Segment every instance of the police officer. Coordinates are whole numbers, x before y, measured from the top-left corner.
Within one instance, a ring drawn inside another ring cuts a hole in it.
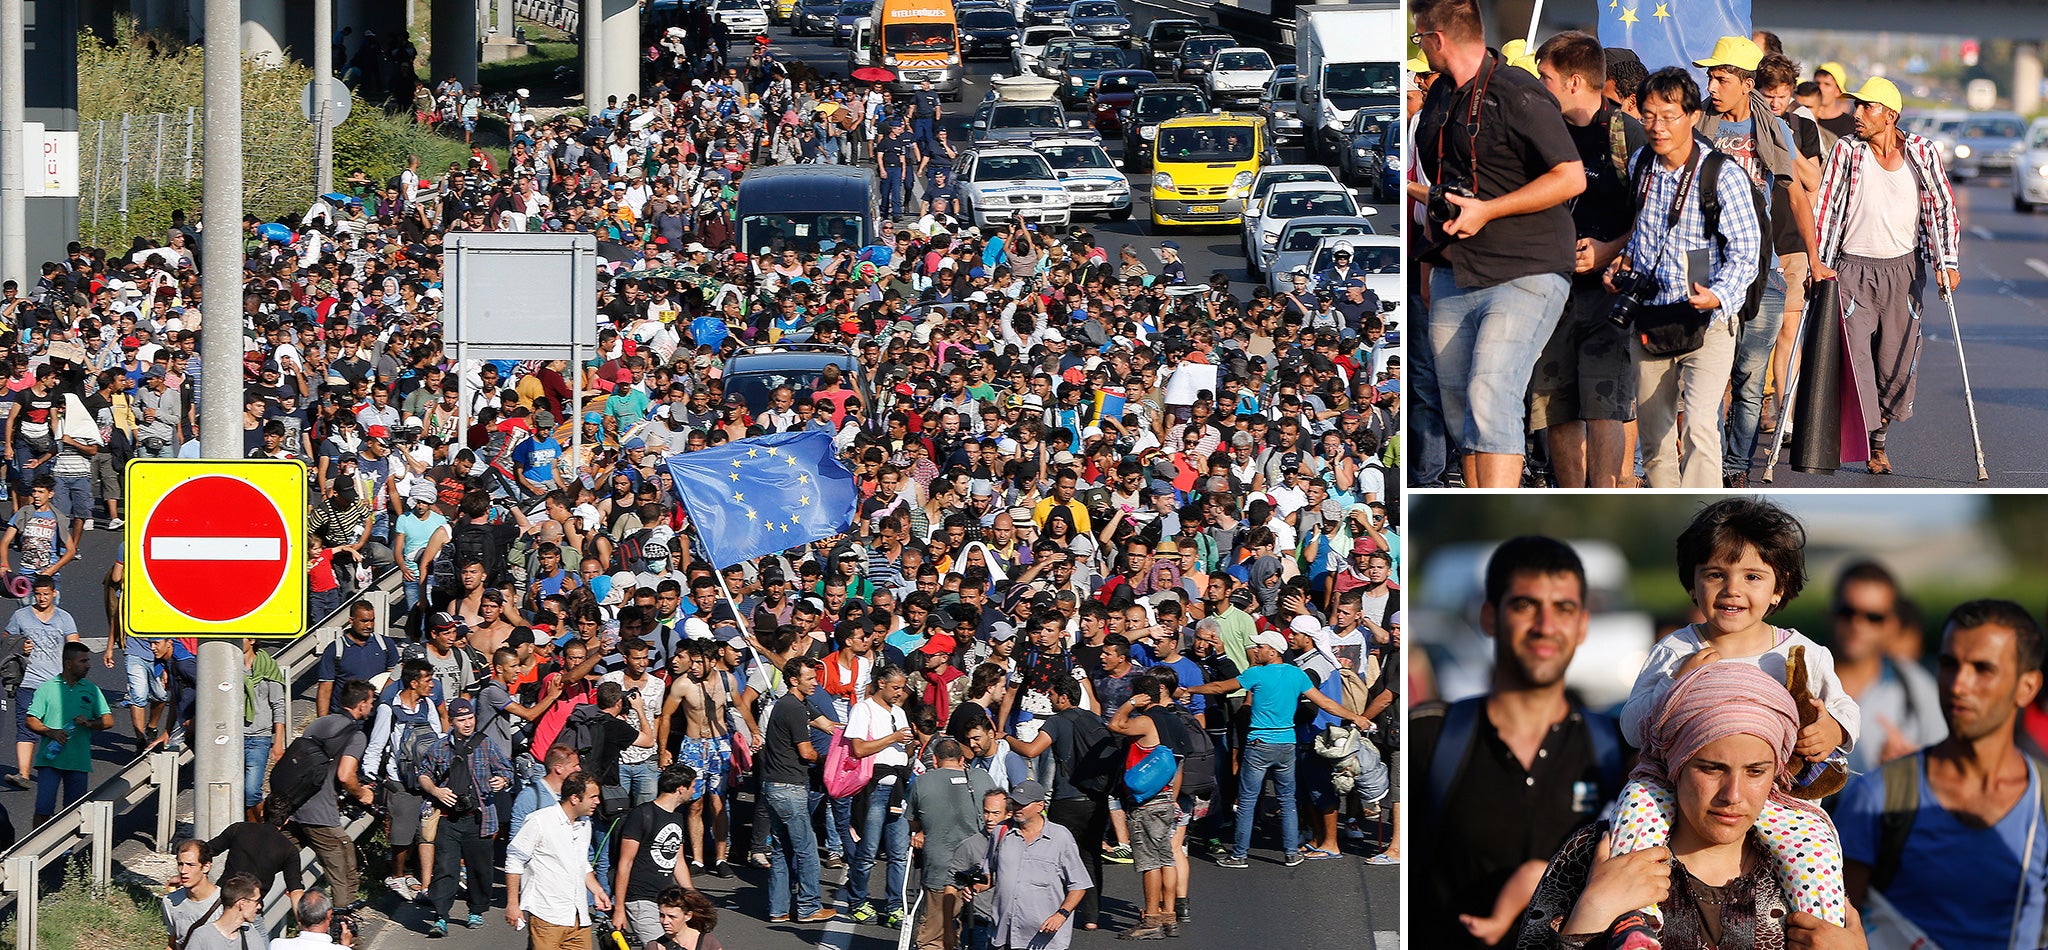
[[[928,152],[937,151],[937,142],[934,136],[941,114],[941,97],[932,90],[932,84],[928,78],[920,83],[919,91],[913,96],[913,129],[916,143]]]
[[[1333,254],[1332,266],[1315,275],[1314,286],[1318,289],[1332,289],[1341,287],[1350,281],[1355,273],[1351,267],[1352,251],[1348,248],[1339,248]]]
[[[904,127],[899,123],[887,131],[875,145],[875,155],[883,181],[882,212],[885,217],[893,218],[902,212],[910,158],[913,146]]]

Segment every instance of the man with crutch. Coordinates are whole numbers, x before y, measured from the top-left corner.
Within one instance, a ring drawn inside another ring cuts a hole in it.
[[[1824,164],[1817,215],[1819,258],[1812,267],[1812,280],[1837,279],[1858,401],[1869,435],[1871,474],[1891,473],[1885,442],[1891,422],[1911,418],[1920,345],[1920,305],[1929,264],[1945,297],[1959,284],[1959,226],[1955,204],[1936,144],[1897,126],[1903,99],[1891,81],[1873,76],[1855,94],[1855,136],[1838,139]]]

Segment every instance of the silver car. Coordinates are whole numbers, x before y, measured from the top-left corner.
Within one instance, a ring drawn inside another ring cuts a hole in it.
[[[1284,145],[1300,144],[1305,141],[1305,126],[1299,115],[1296,97],[1298,82],[1291,67],[1286,67],[1270,80],[1261,95],[1257,112],[1265,117],[1276,141]]]
[[[1972,113],[1961,122],[1955,133],[1952,161],[1948,169],[1950,176],[1959,181],[1991,174],[2011,174],[2025,148],[2026,120],[2014,113],[2006,112]]]
[[[1375,234],[1374,228],[1367,218],[1347,216],[1317,216],[1291,219],[1281,230],[1271,255],[1265,260],[1264,269],[1268,286],[1274,293],[1282,293],[1292,289],[1291,272],[1298,268],[1306,268],[1312,276],[1315,272],[1313,265],[1317,251],[1325,238],[1346,236],[1361,237]]]

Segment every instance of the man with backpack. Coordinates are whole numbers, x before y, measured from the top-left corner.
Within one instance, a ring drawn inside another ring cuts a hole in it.
[[[467,870],[468,927],[475,929],[483,925],[482,911],[489,908],[495,859],[493,844],[498,832],[497,809],[489,806],[490,796],[510,787],[516,778],[509,759],[479,733],[475,705],[467,698],[456,698],[448,704],[450,732],[435,739],[416,775],[417,788],[434,806],[435,863],[428,895],[435,914],[428,936],[444,937],[457,888],[459,870]]]
[[[291,745],[272,773],[271,800],[265,811],[276,821],[288,819],[298,825],[299,837],[310,845],[320,862],[337,907],[353,910],[358,900],[358,860],[354,840],[348,835],[339,805],[338,788],[366,807],[375,802],[373,787],[362,781],[361,762],[369,741],[360,724],[375,710],[376,688],[367,680],[351,680],[340,688],[335,712],[315,719]]]
[[[419,764],[443,731],[439,707],[433,698],[437,683],[431,667],[423,660],[402,661],[396,681],[400,688],[377,706],[363,762],[365,776],[383,787],[388,814],[386,842],[392,850],[392,875],[384,880],[385,886],[410,901],[425,887],[421,878],[407,875],[408,858],[417,852],[419,873],[429,879],[432,875],[430,847],[422,835],[423,790],[419,781]]]
[[[1698,86],[1684,69],[1669,67],[1652,74],[1644,83],[1639,97],[1650,144],[1631,159],[1631,180],[1636,191],[1639,218],[1625,252],[1607,267],[1605,287],[1634,303],[1630,324],[1632,358],[1636,366],[1639,422],[1649,488],[1719,488],[1722,484],[1723,443],[1720,410],[1735,357],[1742,306],[1759,272],[1762,228],[1748,176],[1726,156],[1698,142],[1694,131],[1702,109]],[[1707,209],[1718,206],[1718,220],[1709,228]]]
[[[1624,468],[1630,466],[1627,426],[1635,420],[1635,372],[1629,353],[1627,332],[1607,319],[1615,298],[1602,285],[1600,274],[1626,244],[1636,217],[1627,171],[1628,158],[1647,142],[1641,122],[1605,103],[1606,56],[1597,38],[1569,30],[1546,39],[1536,52],[1539,77],[1558,103],[1587,175],[1586,189],[1570,207],[1575,231],[1574,271],[1564,312],[1543,353],[1532,386],[1529,428],[1544,431],[1555,481],[1562,488],[1617,488]]]
[[[1177,815],[1185,766],[1192,760],[1192,740],[1183,719],[1177,715],[1169,687],[1170,671],[1147,671],[1136,678],[1130,698],[1117,708],[1108,724],[1109,730],[1133,740],[1126,767],[1123,807],[1129,827],[1134,866],[1141,878],[1143,900],[1140,919],[1121,937],[1132,940],[1180,936],[1174,899],[1179,892],[1180,851],[1177,845]],[[1163,774],[1164,783],[1141,789],[1139,781],[1154,785]]]
[[[1452,705],[1426,703],[1412,710],[1415,828],[1431,846],[1420,849],[1414,866],[1408,936],[1413,945],[1471,950],[1497,945],[1506,937],[1551,856],[1574,830],[1598,817],[1600,809],[1620,791],[1624,774],[1619,728],[1613,719],[1580,711],[1567,697],[1564,674],[1589,629],[1584,568],[1576,553],[1560,540],[1531,536],[1507,540],[1496,549],[1487,566],[1480,626],[1494,641],[1493,672],[1488,694]],[[1512,894],[1513,914],[1493,916],[1504,892]]]

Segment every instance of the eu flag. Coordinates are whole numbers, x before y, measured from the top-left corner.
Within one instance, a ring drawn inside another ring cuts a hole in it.
[[[671,456],[668,463],[678,493],[714,566],[719,569],[752,558],[788,549],[845,531],[851,525],[858,499],[854,476],[835,456],[832,434],[823,432],[777,434],[739,440],[717,447]]]
[[[1751,0],[1596,0],[1600,6],[1598,38],[1602,46],[1626,48],[1635,52],[1649,72],[1668,66],[1680,66],[1693,73],[1704,89],[1705,71],[1692,66],[1693,60],[1708,56],[1721,36],[1751,36]]]

